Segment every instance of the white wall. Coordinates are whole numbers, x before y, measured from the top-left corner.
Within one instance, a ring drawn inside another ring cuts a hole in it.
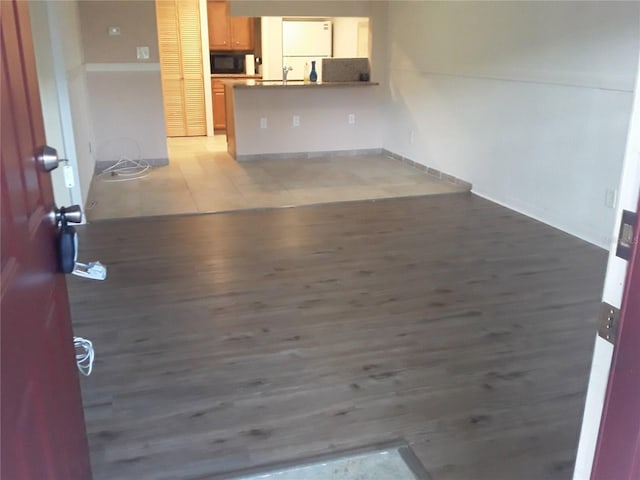
[[[53,21],[51,29],[53,36],[60,35],[53,41],[55,45],[62,44],[61,52],[67,84],[68,101],[71,114],[77,170],[82,198],[82,206],[86,205],[92,178],[95,168],[95,159],[92,152],[92,147],[94,142],[93,129],[89,113],[89,107],[83,53],[80,38],[80,31],[79,6],[77,1],[68,1],[66,2],[52,2],[48,5],[50,16]],[[67,146],[67,154],[72,150]],[[58,97],[63,101],[64,94]]]
[[[168,161],[160,69],[158,61],[158,42],[155,9],[155,2],[151,0],[130,1],[80,0],[79,11],[82,28],[81,44],[85,51],[88,89],[90,93],[90,114],[95,127],[95,152],[97,161],[103,164],[116,162],[121,156],[138,157],[160,165]],[[149,46],[150,60],[136,60],[136,46]],[[122,33],[118,36],[108,36],[109,26],[119,26]]]
[[[640,4],[604,2],[389,2],[388,32],[390,89],[385,148],[473,183],[475,192],[603,247],[608,246],[616,210],[604,206],[605,190],[618,188],[635,76],[639,30]]]
[[[43,92],[42,104],[47,138],[59,152],[61,157],[66,157],[74,169],[76,180],[76,186],[66,192],[60,177],[61,171],[56,172],[53,178],[56,189],[56,200],[59,205],[67,205],[71,203],[86,204],[96,161],[92,153],[93,131],[89,114],[86,82],[80,38],[80,28],[77,1],[57,2],[34,2],[29,3],[34,29],[34,44],[38,66],[39,83]]]
[[[283,75],[282,68],[283,63],[282,58],[282,17],[263,17],[261,21],[261,35],[263,56],[262,71],[263,79],[268,80],[282,80]]]
[[[42,1],[30,1],[29,7],[31,26],[33,37],[42,110],[47,144],[56,149],[60,158],[68,158],[64,146],[63,130],[60,115],[60,104],[58,98],[57,85],[52,54],[48,12],[46,3]],[[65,185],[62,169],[58,168],[51,172],[51,176],[55,202],[60,206],[67,206],[73,204],[71,192]]]
[[[124,156],[132,159],[141,158],[155,165],[166,163],[168,158],[165,131],[165,124],[159,68],[147,70],[134,70],[135,66],[126,65],[124,70],[113,70],[113,65],[95,64],[88,64],[87,79],[91,101],[91,118],[96,131],[96,158],[102,167],[103,162],[114,163]]]
[[[359,57],[358,44],[359,26],[362,21],[368,24],[368,18],[358,17],[336,17],[332,19],[333,23],[333,57],[340,58],[354,58]]]

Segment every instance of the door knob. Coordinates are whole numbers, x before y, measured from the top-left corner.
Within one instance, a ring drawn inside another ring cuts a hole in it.
[[[47,145],[44,145],[38,149],[37,154],[37,161],[39,165],[43,168],[45,172],[49,172],[57,168],[60,162],[56,149]]]
[[[79,223],[82,219],[82,213],[80,205],[75,205],[68,207],[56,208],[53,213],[55,223],[58,229],[57,238],[57,249],[59,268],[62,273],[72,273],[75,267],[77,256],[77,235],[74,227],[70,226],[69,223]]]
[[[73,206],[66,207],[56,208],[54,213],[55,215],[55,221],[57,225],[63,222],[78,223],[82,222],[82,211],[80,205],[71,205]]]

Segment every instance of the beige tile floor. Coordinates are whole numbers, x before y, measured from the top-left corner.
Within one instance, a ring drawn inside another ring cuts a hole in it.
[[[197,213],[206,213],[247,209],[295,206],[323,203],[457,192],[464,191],[464,187],[439,180],[407,164],[385,156],[351,156],[294,160],[290,159],[237,162],[226,153],[226,140],[224,136],[209,137],[168,138],[170,165],[152,169],[148,176],[139,180],[123,182],[107,182],[94,177],[87,204],[87,214],[89,221],[120,218]]]

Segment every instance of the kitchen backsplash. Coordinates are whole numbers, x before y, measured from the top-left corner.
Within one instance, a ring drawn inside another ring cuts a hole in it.
[[[361,75],[365,75],[368,80],[370,73],[369,58],[324,58],[322,61],[322,82],[334,82],[357,81],[363,79]]]

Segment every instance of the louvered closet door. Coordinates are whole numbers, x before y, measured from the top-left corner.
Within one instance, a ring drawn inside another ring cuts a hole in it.
[[[200,16],[198,0],[157,0],[156,5],[160,56],[166,127],[168,136],[200,136],[206,134],[203,63],[200,34]]]
[[[180,33],[182,53],[183,88],[184,94],[187,136],[206,135],[206,130],[203,70],[202,45],[201,35],[199,1],[195,0],[178,0]]]
[[[186,136],[186,122],[183,93],[181,59],[177,10],[175,0],[158,0],[156,4],[156,12],[158,28],[159,48],[166,128],[167,136]]]

